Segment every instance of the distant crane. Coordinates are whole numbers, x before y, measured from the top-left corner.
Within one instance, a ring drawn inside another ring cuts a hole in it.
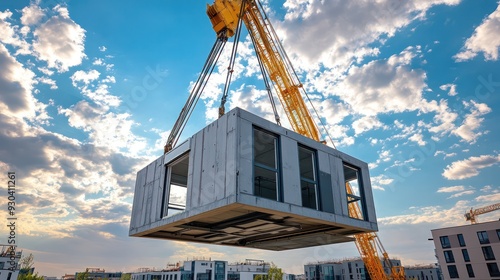
[[[495,204],[479,208],[473,210],[472,208],[471,208],[468,213],[467,211],[464,215],[466,219],[466,221],[471,221],[471,224],[473,224],[477,223],[477,218],[476,216],[494,211],[500,209],[500,203],[497,203]]]

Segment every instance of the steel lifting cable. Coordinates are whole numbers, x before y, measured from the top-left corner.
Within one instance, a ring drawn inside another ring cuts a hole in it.
[[[240,38],[242,26],[242,20],[246,3],[246,0],[242,0],[239,15],[234,41],[228,68],[228,72],[226,77],[226,81],[221,99],[221,103],[219,109],[219,118],[225,114],[225,103],[226,103],[231,80],[234,69],[233,68],[235,63],[238,45]]]
[[[267,73],[265,69],[262,61],[256,47],[256,43],[253,36],[250,36],[255,50],[256,55],[261,71],[263,79],[271,104],[275,118],[277,124],[281,126],[280,118],[276,107],[275,101],[273,97]]]
[[[220,57],[228,38],[225,31],[219,34],[202,69],[201,73],[192,89],[190,94],[175,123],[164,147],[164,153],[170,151],[176,144],[179,138],[199,99]]]
[[[306,91],[303,88],[302,83],[300,83],[300,80],[286,52],[281,53],[285,59],[286,62],[289,69],[291,69],[294,75],[300,86],[298,86],[302,89],[302,93],[305,95],[313,110],[320,123],[333,146],[336,150],[336,148],[335,144],[323,121],[320,116]],[[267,15],[260,1],[261,0],[256,0],[260,7],[260,9],[264,15],[264,19],[269,20]],[[278,37],[276,33],[272,24],[268,25],[275,38],[279,38]],[[284,50],[284,48],[280,40],[276,40],[280,47],[279,50]]]

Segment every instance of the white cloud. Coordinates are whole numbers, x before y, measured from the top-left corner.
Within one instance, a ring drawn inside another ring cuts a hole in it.
[[[87,72],[80,70],[76,71],[70,78],[72,81],[73,86],[77,87],[77,82],[81,82],[86,85],[87,85],[91,82],[98,79],[100,75],[100,74],[97,70],[93,69],[94,70],[90,70]]]
[[[447,157],[452,157],[457,155],[457,153],[446,153],[443,151],[439,151],[439,150],[435,152],[434,156],[437,156],[442,154],[443,156],[444,154],[444,159],[449,158]]]
[[[423,135],[419,132],[412,135],[412,136],[407,139],[414,142],[416,142],[419,146],[423,146],[426,145],[426,141],[423,140]]]
[[[455,96],[459,93],[456,90],[456,84],[443,84],[445,85],[441,85],[439,88],[444,91],[448,91],[448,95],[451,96]]]
[[[483,52],[486,60],[498,60],[498,50],[500,46],[500,36],[498,36],[498,30],[500,30],[500,3],[496,10],[487,17],[474,31],[471,37],[466,40],[461,52],[455,55],[454,58],[458,61],[465,61],[476,57],[478,53]]]
[[[45,77],[41,77],[37,79],[39,82],[49,85],[50,85],[50,89],[54,89],[52,90],[58,89],[58,87],[55,80]]]
[[[463,123],[455,130],[452,133],[460,137],[464,140],[470,143],[474,143],[477,139],[486,132],[477,131],[480,127],[482,122],[484,119],[479,117],[492,111],[486,104],[482,103],[477,103],[472,101],[470,102],[464,102],[464,107],[471,107],[471,113],[465,116]]]
[[[453,198],[461,197],[461,196],[474,194],[476,192],[473,190],[469,190],[460,192],[454,194],[449,197],[448,198],[448,199]]]
[[[454,5],[458,4],[460,0],[435,0],[414,2],[408,1],[396,1],[386,0],[367,2],[345,1],[327,1],[313,0],[307,1],[287,0],[283,5],[286,10],[285,21],[277,26],[279,36],[284,40],[284,44],[290,49],[293,56],[301,60],[297,65],[306,69],[314,69],[317,65],[322,64],[328,68],[333,68],[340,66],[342,72],[355,60],[360,60],[367,56],[378,54],[378,49],[368,47],[369,44],[385,37],[392,37],[401,28],[418,19],[422,19],[429,8],[438,4]]]
[[[356,135],[358,135],[364,132],[383,127],[383,125],[376,117],[372,116],[365,116],[353,122],[352,126],[354,130]]]
[[[34,3],[30,4],[32,5],[23,8],[22,10],[21,23],[24,25],[34,25],[40,22],[40,21],[43,17],[45,14],[44,12],[39,6]]]
[[[464,191],[465,189],[465,187],[461,185],[460,186],[442,187],[437,190],[438,193],[442,193],[457,192]]]
[[[386,186],[389,185],[393,183],[394,179],[390,178],[385,175],[381,174],[383,175],[374,176],[371,178],[372,188],[375,189],[381,190],[385,190],[386,189],[382,186]]]
[[[21,38],[19,36],[17,33],[17,27],[12,25],[8,20],[10,20],[13,14],[9,10],[3,11],[5,12],[0,11],[0,43],[7,45],[11,45],[18,48],[16,54],[29,54],[29,44]]]
[[[35,39],[33,43],[33,48],[38,58],[39,59],[47,62],[49,68],[54,68],[59,72],[64,72],[69,70],[69,68],[80,64],[85,57],[84,48],[85,30],[79,25],[74,22],[69,16],[67,8],[57,6],[53,9],[60,14],[52,17],[47,21],[40,25],[34,32]]]
[[[473,177],[479,174],[479,170],[496,164],[500,161],[500,155],[493,156],[489,155],[482,155],[474,158],[474,156],[464,160],[456,161],[449,165],[445,168],[442,174],[446,179],[451,180],[458,180]]]
[[[32,119],[36,116],[36,101],[32,94],[33,86],[36,82],[34,73],[26,68],[13,57],[10,54],[6,47],[0,43],[0,65],[3,65],[0,69],[0,107],[2,114],[9,115],[15,115],[22,118],[24,117]]]
[[[80,101],[74,106],[68,109],[59,108],[59,113],[68,117],[68,121],[70,126],[89,132],[90,143],[100,147],[105,147],[113,151],[126,153],[132,155],[138,155],[140,151],[144,151],[147,146],[146,140],[133,134],[131,128],[137,124],[131,120],[129,114],[125,113],[120,114],[108,112],[102,107],[92,105],[85,101]]]
[[[412,47],[397,55],[393,55],[389,59],[376,61],[372,61],[360,67],[352,67],[349,71],[347,78],[336,86],[327,91],[339,96],[344,102],[348,103],[354,112],[361,115],[370,116],[374,116],[381,113],[398,113],[409,111],[421,110],[425,112],[433,110],[435,106],[423,99],[422,93],[427,87],[425,82],[426,76],[425,72],[418,70],[411,69],[408,64],[414,54]]]

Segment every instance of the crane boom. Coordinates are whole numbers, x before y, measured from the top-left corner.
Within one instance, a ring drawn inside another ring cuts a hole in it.
[[[465,213],[464,215],[467,221],[471,221],[472,224],[475,224],[477,221],[477,216],[483,214],[491,212],[500,209],[500,203],[498,203],[496,204],[490,205],[483,207],[475,209],[473,211],[472,207],[469,212]]]

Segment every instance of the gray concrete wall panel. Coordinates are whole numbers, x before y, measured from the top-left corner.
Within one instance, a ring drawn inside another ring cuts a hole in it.
[[[297,142],[287,137],[281,137],[280,142],[281,148],[282,154],[281,152],[282,177],[282,181],[281,188],[283,192],[283,202],[292,204],[297,205],[302,205],[301,191],[300,182],[300,173],[297,171],[299,170],[298,149]]]

